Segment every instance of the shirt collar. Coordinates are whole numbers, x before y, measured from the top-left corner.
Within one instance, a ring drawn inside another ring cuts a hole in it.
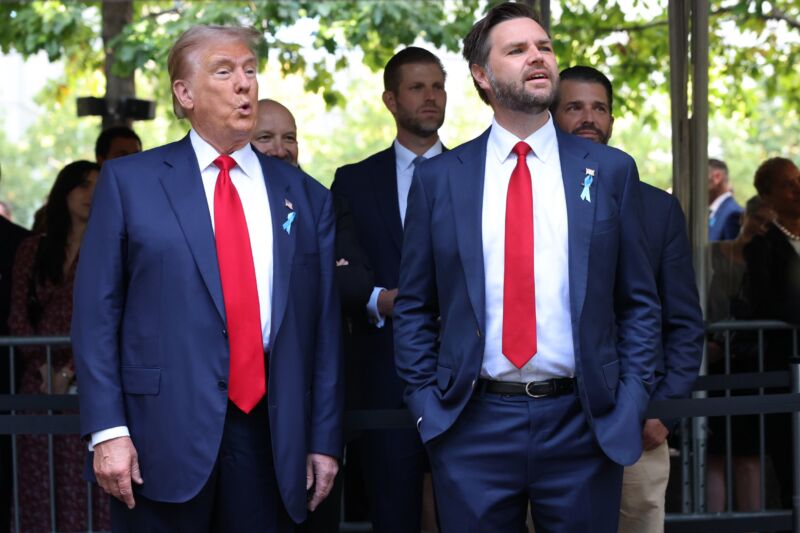
[[[493,118],[488,141],[488,150],[501,164],[512,155],[512,148],[521,140],[526,141],[532,149],[533,155],[545,164],[557,148],[557,140],[555,128],[550,114],[547,122],[525,139],[521,139],[504,128]]]
[[[711,204],[709,207],[709,210],[712,215],[717,211],[722,203],[728,198],[732,196],[732,192],[726,190],[726,192],[717,197]]]
[[[404,146],[396,139],[393,144],[395,151],[397,166],[400,169],[407,169],[412,166],[414,160],[417,156],[415,153]],[[422,156],[428,159],[440,154],[443,150],[443,146],[439,138]]]
[[[190,132],[190,140],[196,155],[199,166],[201,172],[213,165],[215,169],[214,160],[220,155],[218,151],[205,140],[193,129]],[[245,146],[229,155],[236,161],[237,165],[244,174],[250,178],[257,176],[257,167],[260,163],[249,142]]]

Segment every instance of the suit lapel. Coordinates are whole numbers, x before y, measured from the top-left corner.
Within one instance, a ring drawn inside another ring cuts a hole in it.
[[[395,148],[391,146],[379,154],[379,159],[376,163],[376,169],[375,176],[371,181],[373,185],[373,191],[380,216],[386,224],[389,233],[399,255],[402,248],[402,223],[400,219],[399,202],[397,188],[397,178]]]
[[[482,239],[482,216],[484,181],[487,143],[489,134],[488,130],[459,152],[458,159],[462,166],[452,168],[448,176],[450,193],[454,211],[457,215],[456,234],[459,252],[467,284],[468,293],[477,320],[481,330],[485,330],[485,278]]]
[[[587,159],[588,152],[566,134],[557,129],[557,134],[562,177],[566,202],[568,222],[569,268],[569,281],[571,306],[574,320],[580,317],[586,293],[589,268],[589,256],[598,191],[602,177],[597,163]],[[582,186],[588,168],[595,171],[594,181],[590,189],[591,202],[581,199]]]
[[[175,213],[198,269],[221,318],[225,321],[225,313],[216,250],[207,199],[204,190],[197,160],[188,135],[183,140],[174,144],[174,148],[165,158],[166,170],[160,177],[161,184]]]
[[[311,217],[312,213],[303,213],[301,207],[301,195],[293,193],[291,177],[282,165],[272,164],[271,160],[256,151],[261,164],[269,200],[272,223],[273,245],[273,271],[270,337],[270,346],[274,346],[274,342],[283,320],[288,301],[289,285],[299,223],[295,221],[291,228],[295,231],[288,232],[284,230],[283,226],[290,212],[294,211],[297,217]]]

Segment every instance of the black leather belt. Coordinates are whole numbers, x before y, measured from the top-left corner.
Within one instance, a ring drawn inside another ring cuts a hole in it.
[[[496,381],[484,379],[480,379],[478,383],[478,390],[489,393],[507,395],[525,395],[534,398],[538,398],[552,396],[556,396],[571,393],[575,390],[575,382],[574,378],[553,378],[548,380],[527,382],[528,383]]]

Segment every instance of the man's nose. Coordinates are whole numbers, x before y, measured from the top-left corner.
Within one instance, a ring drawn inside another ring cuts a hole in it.
[[[588,125],[595,125],[594,114],[592,110],[588,109],[581,110],[581,123]]]
[[[237,69],[234,74],[235,78],[235,91],[248,92],[254,80],[247,74],[244,69]]]
[[[542,53],[537,46],[531,45],[529,49],[529,53],[527,59],[529,64],[537,63],[542,61],[543,57]]]
[[[269,155],[280,159],[284,159],[288,153],[283,143],[279,140],[274,140],[271,144],[267,151],[267,155]]]

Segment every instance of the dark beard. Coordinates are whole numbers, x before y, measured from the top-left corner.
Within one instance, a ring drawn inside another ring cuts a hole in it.
[[[503,107],[514,111],[535,114],[540,114],[549,108],[553,101],[557,90],[557,84],[552,85],[550,93],[544,96],[525,92],[523,86],[512,83],[507,83],[499,81],[495,78],[491,69],[486,69],[488,79],[496,100]]]
[[[607,132],[604,132],[597,128],[589,124],[586,124],[574,129],[571,133],[574,135],[580,135],[580,132],[583,131],[589,130],[597,134],[600,139],[598,142],[602,144],[607,144],[608,142],[609,136]]]
[[[397,116],[397,122],[402,128],[422,138],[426,138],[437,134],[438,130],[442,125],[444,121],[444,115],[442,114],[441,118],[436,120],[427,120],[423,121],[415,118],[410,114],[400,111]]]

